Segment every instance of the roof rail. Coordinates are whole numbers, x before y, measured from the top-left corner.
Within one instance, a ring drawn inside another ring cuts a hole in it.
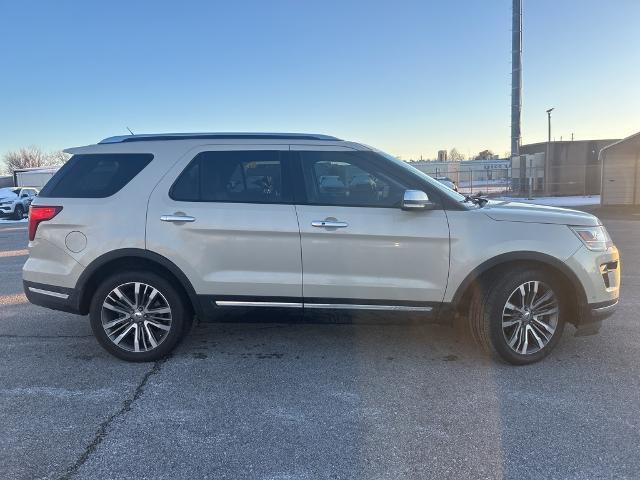
[[[341,141],[341,139],[331,136],[319,134],[297,133],[219,133],[214,132],[210,133],[174,133],[142,134],[115,136],[106,138],[100,141],[99,144],[122,143],[127,142],[177,140],[228,139],[272,140],[309,140],[332,141]]]

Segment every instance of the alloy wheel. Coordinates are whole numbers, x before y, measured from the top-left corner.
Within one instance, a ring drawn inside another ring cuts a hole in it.
[[[503,308],[502,319],[502,331],[509,348],[521,355],[530,355],[542,350],[550,341],[554,335],[558,325],[559,311],[559,303],[555,293],[546,283],[538,281],[528,281],[520,285],[512,292]]]
[[[171,330],[172,316],[171,307],[163,294],[153,286],[140,282],[130,282],[115,287],[106,297],[102,305],[101,314],[102,326],[108,337],[116,346],[130,352],[146,352],[154,349],[164,341]]]

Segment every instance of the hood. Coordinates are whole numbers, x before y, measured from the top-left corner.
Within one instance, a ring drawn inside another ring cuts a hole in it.
[[[570,209],[556,207],[509,201],[495,201],[491,200],[481,209],[485,214],[494,220],[501,221],[568,225],[585,226],[593,226],[601,224],[598,218],[588,213]]]
[[[9,200],[17,198],[17,194],[9,187],[4,187],[6,188],[0,188],[0,201]]]

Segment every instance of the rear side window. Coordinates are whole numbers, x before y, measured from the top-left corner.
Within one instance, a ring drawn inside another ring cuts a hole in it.
[[[111,196],[120,190],[144,168],[153,158],[153,154],[80,154],[72,157],[51,179],[40,192],[40,197],[68,198],[103,198]]]
[[[196,156],[180,175],[170,190],[170,197],[175,200],[182,201],[253,203],[285,203],[291,200],[286,171],[279,151],[251,151],[228,151],[202,152]]]

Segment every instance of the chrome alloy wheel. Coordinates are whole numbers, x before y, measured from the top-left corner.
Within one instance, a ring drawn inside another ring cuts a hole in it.
[[[558,325],[559,309],[558,300],[553,290],[543,282],[537,281],[530,281],[522,284],[512,292],[504,306],[502,316],[502,329],[505,340],[511,349],[515,352],[522,355],[534,354],[544,348],[552,338]]]
[[[101,311],[102,326],[108,337],[118,347],[130,352],[146,352],[154,349],[164,341],[171,329],[172,317],[172,312],[168,302],[162,293],[152,286],[141,282],[131,282],[117,286],[108,294],[103,303]]]

